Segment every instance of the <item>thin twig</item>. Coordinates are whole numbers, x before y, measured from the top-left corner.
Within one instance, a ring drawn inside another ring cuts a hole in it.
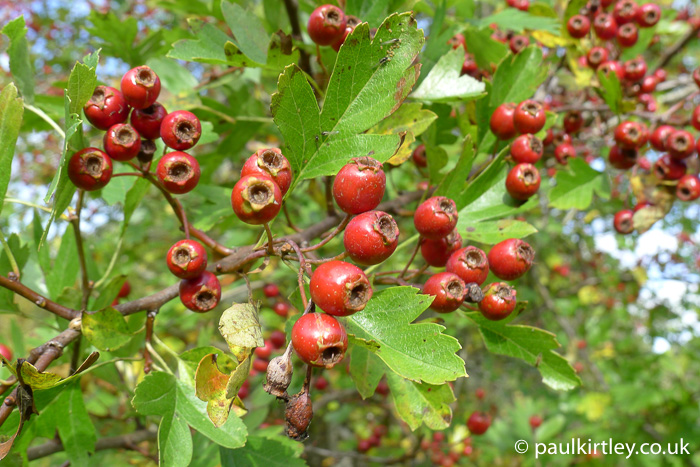
[[[78,193],[78,198],[75,210],[75,214],[71,221],[73,227],[79,261],[81,276],[81,286],[82,292],[81,311],[85,312],[87,309],[88,303],[92,288],[89,280],[87,268],[85,252],[80,227],[80,221],[83,205],[85,191],[79,188]]]

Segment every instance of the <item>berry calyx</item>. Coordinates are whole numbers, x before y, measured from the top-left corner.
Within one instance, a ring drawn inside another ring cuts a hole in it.
[[[489,428],[491,423],[491,419],[489,415],[483,412],[475,411],[470,416],[466,424],[471,434],[476,435],[481,435],[485,433]]]
[[[540,160],[542,156],[544,148],[543,142],[537,137],[531,134],[524,134],[517,137],[511,145],[510,152],[511,156],[516,163],[528,163],[533,164]]]
[[[174,244],[169,250],[166,256],[166,263],[171,273],[182,279],[191,279],[197,277],[205,271],[207,264],[207,254],[205,249],[199,242],[189,239],[185,239]]]
[[[120,91],[112,87],[106,86],[97,86],[93,92],[93,94],[83,108],[86,117],[93,126],[101,130],[106,130],[112,126],[119,123],[123,123],[127,120],[129,113],[129,108],[124,97]]]
[[[334,181],[333,188],[333,196],[340,209],[349,214],[358,214],[375,209],[383,198],[386,185],[386,176],[382,168],[382,164],[368,156],[354,158],[339,171]]]
[[[196,159],[189,154],[179,151],[175,151],[167,154],[161,158],[158,162],[156,173],[158,178],[162,185],[169,193],[178,194],[184,194],[194,189],[198,183],[200,176],[200,168]]]
[[[382,262],[392,255],[398,244],[399,232],[397,223],[389,214],[379,211],[370,211],[358,215],[351,220],[345,229],[343,241],[346,250],[350,258],[355,262],[362,265],[374,265]]]
[[[456,229],[445,237],[434,239],[421,238],[421,254],[424,259],[430,266],[439,267],[444,267],[447,263],[451,255],[456,251],[462,247],[462,238]]]
[[[536,167],[529,163],[520,163],[511,169],[506,179],[506,188],[511,197],[517,200],[524,201],[536,194],[540,186],[541,180],[540,174]]]
[[[147,66],[139,66],[130,70],[122,77],[121,84],[121,91],[128,105],[136,109],[144,109],[154,104],[159,96],[161,85],[159,77],[152,69]]]
[[[264,224],[272,220],[280,212],[282,201],[282,194],[280,189],[276,183],[268,176],[264,175],[245,175],[236,184],[233,189],[231,199],[232,206],[235,213],[240,220],[246,223],[254,225]]]
[[[333,44],[342,38],[346,29],[347,21],[345,16],[342,10],[336,6],[326,4],[316,8],[310,15],[307,27],[307,31],[314,43],[323,46],[327,46]]]
[[[565,143],[556,146],[555,148],[554,155],[558,163],[564,165],[568,165],[568,159],[576,157],[576,151],[573,145],[569,143]]]
[[[665,180],[679,180],[686,172],[686,164],[681,160],[674,158],[669,154],[665,154],[656,161],[653,168],[654,174],[659,178]]]
[[[513,54],[517,54],[530,44],[528,37],[523,35],[514,35],[509,42],[509,48]]]
[[[129,124],[120,123],[112,126],[108,130],[104,135],[103,142],[105,150],[111,159],[124,162],[132,159],[137,156],[140,151],[141,145],[141,141],[139,133]]]
[[[336,316],[347,316],[363,310],[373,293],[370,283],[362,269],[349,263],[335,260],[321,264],[312,274],[309,286],[311,297],[315,304],[326,313]]]
[[[514,103],[504,103],[497,107],[491,116],[490,121],[490,129],[499,140],[507,140],[512,138],[517,135],[514,124],[514,114],[516,106]]]
[[[160,136],[165,144],[169,147],[176,150],[186,150],[195,146],[201,137],[202,129],[200,121],[193,113],[183,110],[180,110],[167,114],[162,120],[160,128]]]
[[[617,232],[624,235],[629,234],[634,231],[633,220],[633,216],[634,212],[628,209],[617,212],[614,217],[613,226]]]
[[[196,312],[203,313],[211,310],[217,306],[221,297],[221,288],[218,278],[212,273],[204,270],[200,276],[190,279],[184,279],[180,282],[179,289],[179,295],[182,302],[188,309]]]
[[[425,238],[434,239],[438,239],[446,236],[453,230],[457,223],[458,219],[458,214],[455,202],[448,198],[441,196],[436,196],[427,199],[422,203],[418,207],[414,214],[414,225],[419,234]]]
[[[513,115],[514,128],[521,134],[526,133],[534,134],[538,132],[544,127],[546,119],[545,111],[541,104],[533,100],[526,100],[517,105]]]
[[[519,278],[525,274],[531,267],[535,256],[535,252],[529,244],[519,239],[507,239],[493,246],[489,252],[488,257],[489,265],[493,274],[497,277],[503,280],[514,280]]]
[[[88,191],[92,191],[97,190],[107,185],[111,178],[113,169],[112,162],[108,155],[99,149],[95,148],[89,147],[75,153],[68,162],[68,175],[73,184],[78,188]]]
[[[667,125],[661,125],[655,129],[652,133],[650,137],[650,143],[655,150],[660,151],[666,151],[666,142],[670,134],[675,130],[673,126]]]
[[[309,313],[299,318],[292,328],[291,338],[292,346],[301,360],[310,365],[330,369],[343,359],[348,345],[348,338],[344,327],[335,317],[322,313]]]
[[[290,163],[279,148],[268,148],[266,149],[261,149],[249,157],[243,166],[241,172],[241,176],[261,174],[270,177],[278,186],[283,196],[288,192],[292,182],[292,172]]]
[[[516,290],[512,287],[505,283],[499,282],[489,284],[484,292],[484,297],[479,304],[479,309],[483,316],[489,320],[496,321],[507,318],[515,308],[516,304]]]
[[[464,281],[464,284],[475,283],[481,286],[485,281],[489,272],[489,263],[486,254],[479,248],[472,246],[468,246],[458,250],[451,255],[446,264],[446,271],[455,274]]]
[[[131,124],[136,131],[144,138],[151,140],[154,140],[160,137],[160,132],[162,121],[169,114],[163,105],[156,102],[154,104],[144,109],[135,109],[132,113],[130,119]]]
[[[423,293],[434,297],[433,301],[430,306],[431,309],[439,313],[449,313],[459,308],[462,304],[464,300],[466,292],[466,286],[463,280],[455,274],[448,272],[443,272],[431,276],[426,282],[423,287]]]
[[[692,201],[698,199],[700,196],[700,180],[697,175],[688,174],[681,177],[676,188],[676,196],[683,201]]]
[[[590,30],[590,20],[586,16],[580,15],[575,15],[570,18],[567,23],[567,29],[570,35],[574,38],[582,38],[586,36]]]
[[[668,134],[665,144],[666,149],[674,159],[684,159],[693,154],[695,143],[694,137],[688,131],[682,130],[673,130]]]

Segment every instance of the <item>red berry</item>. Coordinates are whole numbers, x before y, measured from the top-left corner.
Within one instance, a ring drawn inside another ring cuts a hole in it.
[[[682,130],[672,130],[666,138],[665,146],[670,155],[675,159],[684,159],[693,154],[695,143],[694,137],[688,131]]]
[[[688,174],[683,176],[679,179],[676,191],[676,196],[683,201],[692,201],[700,197],[700,180],[697,175]]]
[[[313,366],[331,368],[343,359],[348,345],[348,337],[342,324],[335,317],[322,313],[309,313],[300,317],[292,328],[291,341],[294,349],[302,361]]]
[[[199,276],[206,269],[207,263],[207,253],[203,246],[198,242],[194,240],[186,239],[175,243],[169,250],[166,257],[166,263],[171,273],[182,279],[191,279]]]
[[[651,135],[650,140],[651,145],[658,151],[666,151],[666,142],[669,135],[675,130],[672,126],[668,125],[662,125],[657,127]]]
[[[514,103],[504,103],[497,107],[491,116],[490,121],[490,129],[499,140],[507,140],[512,138],[517,135],[514,124],[514,113],[516,107]]]
[[[697,67],[693,72],[692,76],[694,81],[699,88],[700,86],[700,67]]]
[[[590,20],[585,16],[578,14],[570,17],[567,23],[567,29],[570,35],[575,38],[582,38],[586,36],[590,30]]]
[[[128,297],[131,291],[131,287],[129,282],[128,280],[123,283],[123,284],[118,293],[117,298],[124,298]]]
[[[412,154],[412,159],[414,163],[417,167],[423,168],[427,167],[427,160],[425,152],[425,146],[426,145],[422,144],[415,148]]]
[[[596,69],[603,63],[609,60],[609,54],[608,50],[603,47],[598,46],[591,48],[587,55],[587,62],[590,67]]]
[[[482,400],[485,398],[485,390],[482,388],[477,388],[475,392],[475,395],[477,399]]]
[[[478,70],[478,66],[473,55],[470,53],[466,53],[465,58],[463,62],[461,71],[461,75],[467,75],[474,76]]]
[[[484,283],[488,275],[489,269],[489,265],[486,254],[479,248],[471,246],[460,249],[453,253],[448,260],[446,266],[447,272],[454,273],[463,280],[465,284],[476,283],[480,286]]]
[[[242,400],[248,397],[249,393],[249,383],[247,386],[244,382],[244,384],[239,391],[237,395]],[[246,383],[248,382],[246,379]]]
[[[488,260],[491,271],[497,277],[503,280],[514,280],[519,278],[525,274],[530,268],[534,260],[535,252],[529,244],[519,239],[507,239],[493,246],[488,255]]]
[[[87,191],[92,191],[97,190],[107,185],[112,176],[112,162],[108,155],[96,148],[89,147],[76,152],[69,161],[68,166],[68,175],[70,179],[77,188]]]
[[[529,0],[509,0],[508,2],[509,6],[511,6],[521,11],[528,11],[529,9],[530,3],[529,5]]]
[[[491,419],[489,415],[483,412],[475,411],[470,416],[467,422],[467,427],[472,435],[481,435],[485,433],[489,428],[491,423]]]
[[[560,145],[563,144],[567,144],[571,145],[572,143],[572,139],[570,135],[562,132],[563,133],[557,133],[553,138],[552,144],[553,143],[555,147]]]
[[[622,25],[633,22],[637,21],[640,8],[637,3],[633,0],[618,0],[613,10],[613,15],[618,25]]]
[[[585,349],[587,347],[587,343],[586,341],[582,339],[577,342],[577,348],[581,350]]]
[[[389,394],[390,390],[386,381],[382,380],[380,380],[380,381],[377,385],[375,392],[383,396],[385,396]]]
[[[241,176],[262,174],[271,178],[279,187],[283,196],[286,194],[292,183],[292,172],[290,164],[279,148],[260,149],[245,162],[241,171]]]
[[[639,102],[643,104],[648,112],[655,112],[657,109],[657,104],[655,98],[650,94],[640,94],[639,97]]]
[[[258,358],[256,358],[253,362],[252,366],[254,370],[261,373],[266,372],[269,364],[269,361],[264,359]]]
[[[332,48],[338,53],[340,48],[345,41],[349,34],[354,30],[356,26],[362,22],[356,17],[349,14],[346,18],[346,25],[345,30],[342,36],[332,44]]]
[[[618,145],[623,148],[630,149],[637,149],[642,147],[647,142],[646,131],[639,122],[625,121],[617,125],[614,132],[614,137]]]
[[[199,276],[192,279],[184,279],[180,282],[179,289],[180,298],[183,304],[190,310],[201,313],[209,311],[216,307],[221,297],[221,289],[219,281],[215,275],[209,271],[205,271]]]
[[[389,214],[379,211],[370,211],[358,215],[350,221],[345,230],[343,240],[345,248],[350,258],[355,262],[362,265],[374,265],[382,262],[392,255],[398,244],[399,232],[397,223]]]
[[[515,308],[516,304],[516,290],[510,286],[502,282],[498,282],[489,284],[484,292],[484,296],[481,302],[479,302],[479,309],[483,316],[489,320],[496,321],[507,318]]]
[[[641,95],[649,94],[655,91],[657,85],[658,85],[659,81],[657,77],[653,75],[650,75],[643,78],[640,87],[640,101],[642,100]]]
[[[263,292],[266,297],[271,298],[277,297],[280,293],[279,288],[276,284],[266,284],[263,288]]]
[[[248,175],[242,177],[236,184],[233,189],[231,199],[233,209],[237,217],[242,221],[246,223],[255,225],[264,224],[272,220],[279,212],[281,208],[282,198],[281,190],[278,186],[270,177],[262,175]]]
[[[439,267],[444,267],[447,263],[451,255],[456,251],[461,248],[462,242],[462,238],[456,229],[445,237],[433,240],[424,238],[421,239],[421,254],[424,259],[430,266]]]
[[[154,140],[160,137],[161,133],[160,133],[162,121],[168,114],[167,110],[160,104],[156,102],[154,104],[144,109],[136,109],[132,112],[130,120],[133,127],[142,137],[150,140]]]
[[[127,161],[132,159],[138,155],[141,147],[141,141],[140,136],[136,130],[129,124],[120,123],[110,127],[103,137],[103,142],[105,150],[111,159],[119,161]]]
[[[162,120],[160,128],[160,136],[165,144],[169,147],[178,150],[186,150],[191,148],[196,145],[200,138],[202,133],[202,129],[200,121],[193,113],[183,110],[180,110],[167,114]]]
[[[645,3],[639,8],[636,20],[640,27],[650,27],[655,25],[660,20],[661,16],[661,11],[660,7],[656,4],[652,3]]]
[[[644,208],[653,206],[653,204],[648,201],[640,201],[634,206],[633,211],[635,213],[641,209]]]
[[[638,29],[636,25],[632,23],[628,23],[619,27],[617,34],[617,42],[623,47],[631,47],[637,43],[638,37]]]
[[[658,80],[660,82],[664,82],[667,77],[667,73],[665,69],[659,68],[654,71],[654,75]]]
[[[272,354],[273,350],[273,346],[269,339],[264,341],[264,346],[255,348],[254,352],[256,356],[260,358],[265,360],[269,359]],[[266,370],[257,370],[260,371],[267,371]]]
[[[196,159],[189,154],[179,151],[174,151],[163,156],[158,162],[156,173],[159,180],[163,186],[169,193],[178,194],[184,194],[194,189],[198,183],[200,176],[200,168]]]
[[[533,164],[540,160],[542,156],[544,147],[543,142],[537,137],[531,134],[523,134],[516,138],[511,145],[510,152],[511,156],[516,163],[528,163]]]
[[[357,451],[360,453],[365,453],[371,449],[372,445],[369,439],[362,439],[358,441]]]
[[[542,417],[541,417],[537,415],[534,415],[530,417],[529,422],[530,425],[533,430],[537,428],[541,425],[543,421]]]
[[[699,105],[697,106],[696,106],[691,116],[691,124],[695,129],[700,131],[700,105]]]
[[[453,50],[462,47],[466,52],[467,48],[465,38],[463,34],[459,33],[457,33],[451,38],[447,41],[447,44],[451,46]]]
[[[563,126],[566,133],[573,134],[577,133],[583,126],[584,122],[582,115],[579,111],[569,111],[565,116],[563,122]]]
[[[5,344],[0,344],[0,355],[2,355],[6,360],[11,362],[13,358],[13,354],[10,348],[4,345]]]
[[[341,210],[349,214],[358,214],[375,209],[383,198],[386,185],[386,176],[382,168],[382,164],[369,156],[354,158],[340,170],[336,176],[333,186],[333,196]]]
[[[619,81],[624,80],[625,76],[624,67],[618,62],[613,60],[609,60],[600,65],[597,71],[602,71],[603,75],[610,77],[612,73],[616,74]]]
[[[595,33],[600,39],[607,40],[611,39],[615,37],[617,33],[617,23],[613,16],[607,13],[601,13],[594,18],[593,22],[593,26]]]
[[[128,71],[123,77],[121,81],[121,91],[127,103],[135,109],[145,109],[155,103],[159,95],[161,87],[160,79],[152,69],[147,66],[139,66]]]
[[[419,205],[414,214],[414,224],[416,229],[423,237],[431,239],[437,239],[447,236],[456,226],[458,219],[458,215],[456,205],[454,201],[440,195],[429,198]]]
[[[311,297],[318,307],[329,314],[337,316],[347,316],[363,310],[372,296],[372,288],[364,272],[358,267],[349,263],[335,260],[321,264],[313,273],[309,285]]]
[[[273,311],[279,316],[286,318],[291,310],[291,306],[286,302],[282,301],[277,301],[273,306]]]
[[[527,36],[521,35],[514,35],[509,42],[509,47],[513,54],[517,54],[530,44],[529,40]]]
[[[269,342],[273,345],[274,349],[280,349],[284,347],[286,343],[286,335],[283,331],[275,330],[270,333]]]
[[[541,181],[539,172],[534,165],[527,163],[520,163],[511,169],[506,179],[506,188],[511,197],[517,200],[524,201],[536,194],[539,189]]]
[[[311,13],[307,27],[307,31],[312,40],[317,44],[323,46],[327,46],[333,44],[343,37],[346,28],[347,22],[346,18],[342,10],[336,6],[327,4],[318,7]]]
[[[435,297],[430,306],[431,309],[440,313],[449,313],[459,308],[462,304],[464,300],[466,292],[466,285],[457,275],[449,272],[443,272],[431,276],[425,283],[423,287],[423,293]]]
[[[325,390],[328,386],[329,384],[327,380],[322,376],[319,376],[316,380],[314,384],[314,388],[321,391]]]
[[[513,119],[515,129],[521,134],[526,133],[534,134],[540,131],[544,126],[546,119],[545,111],[541,104],[533,100],[526,100],[518,104],[514,112]]]
[[[634,230],[633,221],[633,214],[634,214],[632,210],[627,209],[620,211],[615,214],[614,219],[613,225],[616,231],[621,234],[625,235],[630,233]]]
[[[92,96],[83,109],[86,117],[93,126],[101,130],[106,130],[112,126],[119,123],[123,123],[127,120],[129,113],[129,108],[121,92],[114,88],[106,86],[97,86],[93,92]]]
[[[637,58],[624,62],[625,78],[629,81],[635,82],[643,79],[646,74],[647,70],[647,65],[645,61],[642,57],[637,57]]]
[[[625,149],[615,145],[610,149],[609,156],[609,163],[615,168],[621,170],[626,170],[632,168],[637,162],[637,149]]]
[[[576,158],[576,151],[572,144],[561,144],[555,147],[554,155],[558,163],[564,165],[568,165],[568,158]]]

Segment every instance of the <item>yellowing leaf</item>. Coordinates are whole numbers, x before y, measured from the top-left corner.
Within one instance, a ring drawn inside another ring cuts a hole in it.
[[[539,42],[548,47],[553,48],[558,46],[565,47],[574,43],[571,39],[555,35],[547,31],[541,30],[536,30],[531,33],[532,37]]]
[[[611,402],[611,395],[599,393],[591,392],[586,394],[578,404],[576,408],[577,413],[584,414],[589,421],[595,421],[600,420],[607,410]]]

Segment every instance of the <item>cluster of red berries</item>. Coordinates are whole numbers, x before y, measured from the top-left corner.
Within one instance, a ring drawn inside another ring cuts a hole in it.
[[[351,15],[347,15],[338,7],[334,5],[326,4],[316,8],[310,15],[307,27],[307,31],[313,42],[320,46],[331,46],[337,53],[347,37],[355,28],[361,22],[359,18]]]
[[[272,307],[273,311],[279,316],[283,318],[287,318],[291,309],[291,305],[287,302],[280,298],[279,287],[275,284],[266,284],[263,288],[263,292],[266,297],[270,299],[275,299],[274,303]]]
[[[203,313],[211,310],[217,306],[221,297],[221,287],[218,279],[215,274],[206,270],[208,259],[207,253],[203,245],[193,239],[184,239],[174,244],[169,250],[166,256],[166,263],[171,273],[181,279],[179,287],[179,295],[182,303],[189,309],[196,312]]]
[[[357,451],[364,454],[374,447],[380,447],[382,439],[387,433],[387,427],[384,425],[376,425],[372,430],[371,435],[366,438],[359,439],[357,445]]]
[[[437,431],[432,434],[432,439],[423,439],[420,444],[421,449],[429,458],[432,465],[443,467],[451,467],[458,463],[462,457],[468,457],[473,453],[472,441],[469,437],[458,443],[449,443],[444,432]]]
[[[201,122],[194,114],[183,110],[168,113],[164,107],[157,102],[161,89],[160,79],[152,69],[146,66],[139,66],[128,71],[121,79],[121,91],[109,86],[97,86],[84,108],[84,113],[88,121],[95,127],[106,132],[103,139],[104,151],[94,147],[89,147],[75,153],[68,163],[68,176],[79,189],[90,191],[104,188],[113,176],[113,160],[127,163],[135,158],[148,167],[156,150],[154,140],[161,138],[167,147],[174,149],[159,160],[156,173],[162,187],[170,193],[180,194],[189,192],[197,185],[200,175],[199,165],[196,159],[183,151],[196,145],[202,134]]]

